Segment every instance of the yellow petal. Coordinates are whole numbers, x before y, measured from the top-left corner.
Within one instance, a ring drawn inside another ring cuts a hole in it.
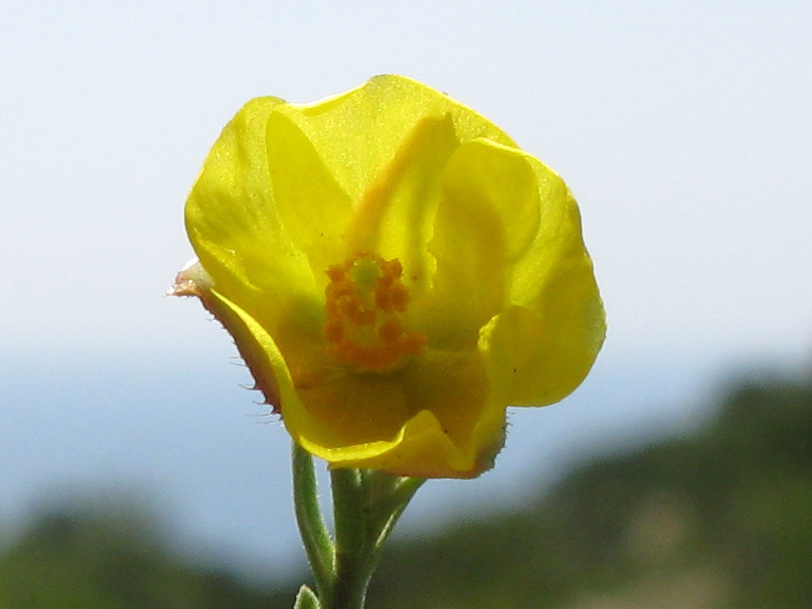
[[[515,146],[514,142],[498,127],[471,109],[427,86],[402,76],[382,75],[371,79],[362,86],[335,97],[308,105],[296,106],[301,109],[299,126],[321,155],[326,165],[336,169],[336,178],[353,200],[360,200],[368,185],[372,183],[392,161],[417,124],[426,117],[438,119],[449,115],[460,142],[482,137],[510,146]]]
[[[532,241],[514,267],[508,293],[510,303],[483,330],[479,346],[487,356],[493,375],[504,385],[509,385],[509,400],[512,405],[546,405],[562,399],[578,386],[590,369],[605,337],[605,315],[593,272],[592,264],[582,240],[580,218],[574,198],[559,176],[534,158],[528,156],[528,161],[535,171],[541,205],[538,229]]]
[[[357,251],[376,251],[386,259],[398,258],[407,271],[406,278],[415,298],[425,290],[431,274],[432,264],[426,245],[431,237],[432,221],[441,194],[438,178],[459,142],[450,117],[423,117],[407,136],[389,164],[381,169],[375,180],[364,190],[348,233],[348,241]]]
[[[365,455],[358,459],[349,458],[345,460],[337,459],[331,454],[331,467],[354,467],[383,470],[396,475],[430,478],[446,477],[451,478],[472,478],[493,466],[492,458],[480,462],[462,453],[443,432],[439,423],[432,412],[423,410],[405,424],[399,436],[392,443],[380,443],[369,450],[370,456]]]
[[[504,308],[507,283],[512,264],[527,248],[538,229],[539,217],[539,197],[535,174],[522,151],[477,138],[460,146],[451,158],[441,177],[442,197],[434,222],[434,236],[428,247],[437,261],[433,289],[420,321],[427,327],[430,340],[443,348],[476,349],[480,328]]]
[[[219,293],[236,302],[275,337],[283,323],[303,332],[318,327],[320,316],[319,294],[307,256],[291,239],[276,204],[271,185],[266,142],[266,129],[270,115],[283,101],[273,98],[259,98],[248,103],[225,128],[212,149],[186,203],[186,226],[192,244],[203,266],[212,278]],[[296,312],[295,319],[291,319],[291,310]]]
[[[472,477],[491,467],[495,456],[502,444],[505,407],[488,389],[487,372],[477,353],[430,353],[421,356],[403,370],[386,376],[368,375],[338,375],[332,381],[317,387],[299,389],[299,401],[292,407],[286,403],[283,418],[291,434],[308,451],[327,460],[336,467],[360,467],[385,470],[400,475],[439,477]]]
[[[295,248],[304,253],[308,259],[317,283],[322,287],[326,281],[325,270],[332,264],[347,256],[342,242],[352,211],[353,203],[336,181],[332,169],[327,167],[311,142],[289,116],[297,112],[287,105],[276,106],[268,118],[267,127],[267,153],[274,208],[285,231]]]
[[[255,380],[257,389],[261,390],[268,403],[274,406],[274,410],[278,413],[281,402],[295,406],[299,401],[286,361],[275,342],[263,327],[245,311],[209,285],[202,285],[198,283],[194,292],[187,291],[180,294],[198,296],[206,308],[220,321],[233,337],[241,356],[249,368]]]
[[[511,146],[516,146],[507,135],[487,119],[451,98],[413,80],[398,76],[380,76],[372,79],[363,86],[333,98],[309,105],[290,105],[279,108],[275,114],[284,114],[313,147],[343,192],[347,194],[355,207],[353,219],[340,240],[346,249],[344,259],[360,251],[375,251],[387,259],[398,258],[405,267],[413,298],[420,296],[432,271],[432,262],[426,251],[426,245],[431,236],[431,223],[439,197],[438,176],[459,144],[480,137]],[[269,135],[269,147],[275,145]]]

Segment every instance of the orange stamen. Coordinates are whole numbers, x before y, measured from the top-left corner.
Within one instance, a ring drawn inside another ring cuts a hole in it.
[[[343,364],[349,366],[357,372],[386,372],[401,366],[420,351],[426,343],[425,336],[417,332],[408,332],[404,329],[403,316],[406,312],[410,298],[407,286],[402,282],[403,268],[399,260],[395,259],[387,261],[373,253],[366,252],[358,254],[344,263],[331,265],[327,270],[329,281],[325,289],[325,320],[323,332],[331,353]]]

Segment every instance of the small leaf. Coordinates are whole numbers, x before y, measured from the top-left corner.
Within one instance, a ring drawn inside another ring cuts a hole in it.
[[[299,590],[295,600],[294,609],[320,609],[321,607],[319,600],[309,587],[305,585],[302,585]]]

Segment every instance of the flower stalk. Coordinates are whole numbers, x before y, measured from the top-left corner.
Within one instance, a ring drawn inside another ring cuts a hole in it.
[[[369,583],[376,567],[384,544],[399,518],[424,479],[394,476],[383,472],[358,469],[334,469],[331,473],[335,539],[331,538],[323,521],[318,503],[317,487],[312,458],[306,451],[294,443],[293,454],[293,478],[295,510],[300,531],[314,578],[317,595],[304,585],[297,596],[297,606],[327,609],[363,609]]]

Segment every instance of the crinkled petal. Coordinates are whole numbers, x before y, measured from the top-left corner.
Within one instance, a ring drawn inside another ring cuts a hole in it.
[[[509,403],[513,405],[543,405],[557,402],[575,389],[589,371],[605,337],[605,314],[594,276],[591,261],[582,240],[580,218],[575,201],[562,179],[537,160],[528,156],[528,162],[535,170],[541,204],[538,231],[514,268],[508,291],[510,302],[505,310],[492,319],[481,333],[480,348],[487,357],[495,384],[508,388]]]
[[[300,401],[293,407],[285,406],[285,422],[292,435],[309,451],[324,458],[337,467],[361,467],[385,470],[395,474],[431,477],[471,477],[491,467],[503,440],[505,409],[501,402],[493,400],[487,386],[487,372],[477,352],[467,353],[430,353],[421,356],[403,370],[387,376],[363,375],[339,375],[327,384],[298,390]]]
[[[493,455],[488,455],[481,461],[474,459],[463,453],[454,445],[443,431],[436,417],[431,411],[423,410],[407,422],[395,440],[388,443],[378,443],[365,447],[365,451],[359,451],[358,458],[349,451],[342,451],[341,455],[334,453],[326,457],[331,463],[331,467],[353,467],[382,470],[397,475],[427,478],[472,478],[493,466]],[[308,451],[313,449],[307,445],[303,445]]]
[[[465,467],[457,467],[458,471],[467,472],[463,477],[477,474],[492,467],[495,457],[504,444],[505,404],[504,398],[491,385],[486,363],[477,351],[441,351],[431,349],[421,355],[412,366],[404,370],[404,384],[406,388],[408,401],[413,411],[431,411],[440,423],[443,433],[448,436],[464,457]]]

